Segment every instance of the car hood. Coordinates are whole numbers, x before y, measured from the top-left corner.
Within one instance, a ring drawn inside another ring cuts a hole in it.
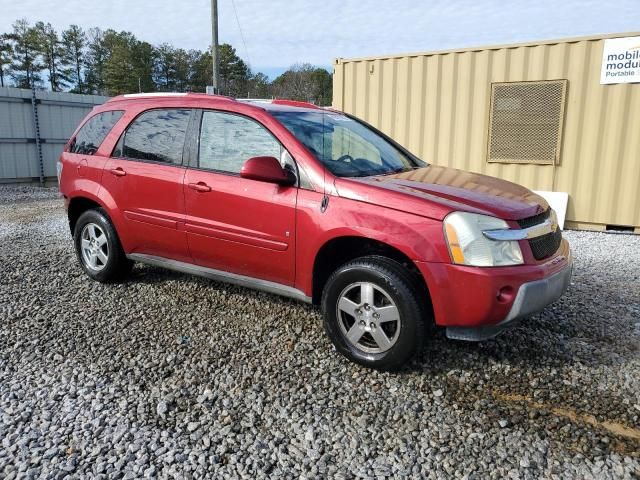
[[[548,203],[540,196],[517,184],[497,178],[446,167],[430,166],[396,174],[359,178],[348,178],[349,183],[373,186],[394,194],[385,199],[384,195],[368,194],[357,188],[349,188],[345,183],[346,178],[340,178],[336,185],[339,194],[355,195],[358,199],[390,206],[397,209],[412,211],[418,206],[413,204],[416,199],[428,200],[432,207],[428,216],[441,217],[454,210],[461,210],[492,215],[507,220],[517,220],[535,215],[544,211],[549,207]]]

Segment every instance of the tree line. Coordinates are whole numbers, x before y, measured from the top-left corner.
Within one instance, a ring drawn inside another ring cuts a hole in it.
[[[210,50],[187,50],[165,43],[154,45],[139,39],[129,32],[94,27],[85,30],[75,24],[58,33],[50,23],[38,22],[32,25],[24,18],[13,23],[12,32],[0,34],[0,86],[14,86],[20,88],[34,88],[85,94],[114,95],[139,92],[204,92],[212,77],[212,58]],[[219,93],[235,97],[266,98],[285,98],[311,102],[321,105],[330,105],[332,95],[332,80],[326,69],[307,64],[296,64],[272,81],[263,73],[252,71],[245,61],[240,58],[232,46],[226,43],[218,46],[219,70]]]

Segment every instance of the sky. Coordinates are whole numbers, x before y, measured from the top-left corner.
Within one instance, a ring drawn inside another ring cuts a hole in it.
[[[294,63],[310,63],[330,69],[334,59],[457,48],[640,30],[640,0],[430,0],[426,1],[386,0],[219,0],[219,42],[232,44],[254,72],[261,71],[273,78]],[[96,27],[131,31],[140,39],[155,44],[167,42],[177,47],[207,49],[211,41],[210,0],[57,0],[0,0],[0,32],[8,32],[16,19],[25,18],[33,23],[42,20],[61,30],[74,22],[84,28]]]

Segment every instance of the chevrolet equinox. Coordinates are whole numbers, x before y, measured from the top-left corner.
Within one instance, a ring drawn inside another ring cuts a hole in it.
[[[449,339],[481,340],[493,337],[512,324],[557,300],[569,285],[572,268],[570,249],[546,200],[521,186],[488,176],[427,164],[383,133],[351,115],[305,103],[281,100],[255,101],[200,94],[136,94],[116,97],[93,109],[67,143],[58,163],[58,177],[79,262],[89,278],[102,282],[114,282],[126,276],[135,261],[257,289],[320,305],[326,331],[339,353],[365,366],[387,370],[398,369],[423,348],[432,324],[445,328]]]

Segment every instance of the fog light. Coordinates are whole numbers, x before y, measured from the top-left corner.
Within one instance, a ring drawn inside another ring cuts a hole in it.
[[[499,303],[507,303],[513,300],[514,295],[514,291],[513,287],[509,286],[505,286],[500,289],[497,293],[496,297]]]

